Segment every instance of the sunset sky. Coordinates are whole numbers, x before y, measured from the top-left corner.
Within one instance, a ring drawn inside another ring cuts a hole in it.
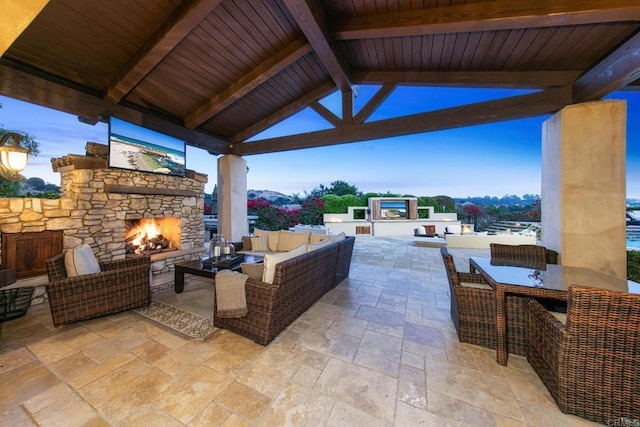
[[[388,192],[421,196],[447,195],[454,197],[541,194],[541,138],[542,124],[549,116],[532,118],[394,138],[278,153],[246,156],[249,169],[247,188],[257,190],[274,190],[288,195],[295,194],[303,195],[322,184],[328,187],[332,181],[341,180],[356,186],[361,192]],[[94,126],[79,122],[75,116],[1,96],[0,125],[7,129],[28,132],[40,143],[41,155],[32,159],[22,174],[27,177],[38,177],[59,186],[60,176],[52,171],[50,159],[68,154],[84,154],[86,141],[108,144],[108,125],[100,122]],[[523,93],[525,91],[404,87],[396,90],[369,120],[399,116]],[[627,100],[627,197],[640,199],[640,92],[616,92],[607,98]],[[324,129],[330,126],[312,110],[307,109],[259,136],[266,137]],[[187,168],[210,176],[204,191],[211,192],[215,183],[217,158],[200,149],[187,146]],[[354,103],[356,112],[375,91],[376,87],[363,87]],[[339,97],[331,96],[322,103],[339,115]]]

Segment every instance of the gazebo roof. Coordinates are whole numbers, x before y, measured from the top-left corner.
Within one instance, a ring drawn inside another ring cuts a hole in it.
[[[216,153],[253,154],[351,142],[552,113],[569,104],[600,99],[612,91],[635,85],[640,75],[640,3],[635,0],[597,0],[562,2],[531,0],[444,0],[338,0],[111,0],[106,2],[79,0],[51,0],[3,54],[0,60],[0,94],[78,115],[80,119],[93,124],[112,115],[185,139],[188,144]],[[369,116],[398,85],[419,85],[540,89],[527,95],[392,119],[367,122]],[[311,107],[333,125],[333,129],[253,142],[246,140],[306,107]],[[352,115],[352,104],[359,85],[377,84],[381,88],[361,110]],[[338,117],[317,101],[336,90],[342,91],[343,113]]]

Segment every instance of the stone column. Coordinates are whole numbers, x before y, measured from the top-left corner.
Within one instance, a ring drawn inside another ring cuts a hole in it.
[[[218,193],[218,206],[217,223],[218,233],[222,234],[225,238],[234,241],[240,241],[241,237],[249,234],[249,229],[247,213],[247,161],[241,157],[234,155],[223,155],[218,160],[218,174],[217,179]]]
[[[547,120],[542,127],[542,245],[559,252],[561,263],[565,265],[592,268],[622,278],[627,278],[626,263],[626,102],[622,100],[607,100],[567,106]]]

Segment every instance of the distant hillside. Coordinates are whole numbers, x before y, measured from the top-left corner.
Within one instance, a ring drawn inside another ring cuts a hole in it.
[[[285,195],[285,194],[270,190],[248,190],[247,193],[248,200],[259,199],[265,200],[275,206],[285,207],[290,209],[295,208],[300,206],[297,200],[290,196]]]

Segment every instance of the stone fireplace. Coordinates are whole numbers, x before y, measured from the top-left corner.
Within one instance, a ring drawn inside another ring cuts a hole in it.
[[[153,255],[158,253],[171,252],[181,249],[181,222],[179,218],[173,217],[154,217],[156,218],[125,219],[125,255],[130,256],[141,254]]]
[[[153,275],[172,271],[175,263],[197,259],[204,255],[204,187],[208,176],[187,170],[187,177],[180,177],[108,168],[104,156],[107,147],[100,144],[87,143],[87,156],[69,155],[62,158],[52,159],[53,169],[61,174],[60,198],[56,200],[15,198],[0,200],[0,230],[3,234],[54,231],[62,231],[62,249],[66,250],[85,243],[90,245],[99,261],[109,261],[126,258],[126,245],[125,231],[134,223],[144,222],[149,219],[167,221],[162,227],[162,233],[170,242],[171,250],[151,254]]]

